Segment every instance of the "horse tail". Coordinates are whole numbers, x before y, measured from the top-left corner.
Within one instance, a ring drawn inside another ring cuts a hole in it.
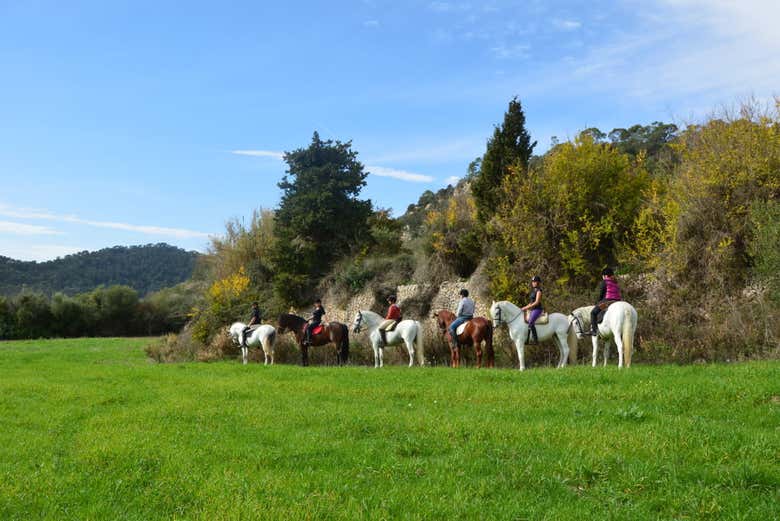
[[[262,340],[263,348],[264,352],[273,356],[274,352],[274,346],[276,338],[276,329],[272,329],[272,331]]]
[[[573,321],[569,321],[569,326],[567,332],[567,342],[569,349],[569,363],[572,365],[576,365],[577,361],[578,349],[578,338],[574,326]]]
[[[423,367],[425,363],[424,350],[424,343],[423,326],[419,321],[415,321],[417,328],[415,339],[415,351],[419,365]]]
[[[633,348],[633,343],[636,326],[636,320],[631,307],[627,306],[624,309],[624,316],[623,325],[621,333],[624,353],[624,363],[626,367],[630,367],[631,363],[631,355]]]
[[[340,347],[342,363],[346,363],[348,361],[349,353],[349,329],[347,325],[342,323],[341,325],[342,335],[340,343]]]
[[[491,321],[487,321],[487,326],[485,329],[485,342],[487,354],[490,361],[494,364],[494,358],[495,356],[493,344],[493,326]]]

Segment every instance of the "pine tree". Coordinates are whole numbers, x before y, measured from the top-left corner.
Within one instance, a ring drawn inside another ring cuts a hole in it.
[[[471,187],[476,202],[479,220],[486,223],[495,213],[499,206],[501,194],[501,184],[504,177],[508,175],[510,166],[520,166],[519,171],[526,172],[536,141],[532,143],[529,135],[525,127],[525,118],[520,101],[516,97],[511,100],[502,125],[495,127],[493,136],[488,142],[486,151],[479,165],[479,171],[474,175]]]

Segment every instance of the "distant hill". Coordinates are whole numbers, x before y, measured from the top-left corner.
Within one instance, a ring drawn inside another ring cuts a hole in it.
[[[126,285],[136,289],[141,296],[165,287],[170,287],[189,279],[193,271],[198,253],[162,243],[128,247],[118,246],[93,252],[84,251],[46,262],[22,261],[0,256],[0,295],[12,296],[24,290],[43,292],[48,295],[58,292],[73,294],[89,291],[100,285]]]

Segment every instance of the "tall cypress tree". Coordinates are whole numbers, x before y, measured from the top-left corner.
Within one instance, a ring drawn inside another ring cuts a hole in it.
[[[308,298],[319,277],[326,273],[336,259],[350,252],[352,248],[364,242],[369,235],[367,221],[372,212],[372,201],[358,199],[367,175],[349,141],[345,143],[331,140],[323,141],[315,131],[310,145],[285,154],[284,159],[288,166],[287,174],[278,185],[283,191],[279,209],[275,215],[275,229],[276,241],[272,255],[276,272],[274,287],[276,295],[285,303],[301,303]]]
[[[488,141],[486,151],[479,166],[479,172],[475,175],[471,185],[477,208],[479,219],[484,222],[488,221],[495,213],[500,203],[500,188],[503,178],[508,175],[510,166],[519,166],[523,172],[527,170],[529,161],[537,141],[531,142],[530,136],[525,127],[525,118],[520,101],[515,97],[510,102],[501,127],[496,126],[492,138]]]

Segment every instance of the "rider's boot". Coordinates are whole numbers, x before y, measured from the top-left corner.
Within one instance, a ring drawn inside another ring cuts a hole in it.
[[[532,341],[528,342],[534,344],[539,344],[538,339],[537,332],[535,326],[533,324],[529,326],[530,334],[530,340]]]

